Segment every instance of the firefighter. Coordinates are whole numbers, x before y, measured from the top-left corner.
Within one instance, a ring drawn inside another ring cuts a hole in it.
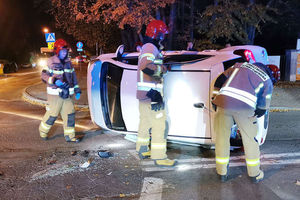
[[[215,96],[212,102],[216,111],[214,121],[214,128],[216,135],[215,154],[216,152],[216,170],[222,182],[228,181],[228,173],[230,149],[230,138],[231,128],[235,122],[239,128],[242,138],[245,154],[248,174],[252,181],[256,183],[264,179],[264,174],[260,167],[260,155],[259,144],[254,137],[258,134],[257,118],[262,117],[269,108],[271,100],[273,85],[277,81],[268,67],[261,63],[256,63],[252,64],[248,63],[236,63],[236,64],[221,74],[217,79],[215,83]]]
[[[159,166],[174,166],[177,161],[168,159],[166,154],[167,144],[166,115],[163,97],[163,76],[167,71],[163,63],[161,51],[164,47],[161,43],[168,32],[167,27],[163,21],[159,20],[153,20],[148,25],[146,29],[146,41],[141,50],[138,63],[137,84],[137,98],[139,101],[139,106],[140,118],[138,132],[138,136],[136,145],[136,149],[141,159],[149,158],[153,159],[155,164]],[[149,147],[150,139],[150,129],[151,131],[151,151]]]
[[[66,41],[62,39],[58,39],[54,44],[54,51],[55,55],[49,58],[47,63],[48,69],[42,71],[42,81],[47,83],[47,99],[49,104],[46,108],[46,113],[43,118],[40,124],[39,129],[40,135],[42,139],[47,140],[48,138],[48,133],[60,113],[63,120],[64,134],[65,140],[68,142],[79,142],[79,139],[75,137],[75,112],[73,100],[75,93],[75,99],[79,100],[81,93],[81,91],[78,85],[76,76],[75,71],[68,57],[68,52],[67,45]]]

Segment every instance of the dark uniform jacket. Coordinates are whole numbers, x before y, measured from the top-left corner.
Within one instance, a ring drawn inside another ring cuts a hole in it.
[[[213,100],[212,103],[223,108],[236,110],[241,109],[250,109],[255,110],[256,108],[263,109],[269,109],[270,105],[273,88],[273,84],[270,78],[267,73],[263,69],[258,66],[254,64],[246,63],[236,63],[234,66],[228,69],[221,74],[216,81],[215,86],[220,91],[214,92],[217,94]]]
[[[44,69],[42,72],[42,78],[43,82],[47,83],[47,93],[53,95],[58,95],[61,90],[61,89],[56,86],[55,83],[56,80],[60,80],[69,84],[69,94],[71,95],[75,93],[81,93],[81,91],[78,85],[78,84],[75,71],[69,59],[66,59],[64,65],[61,61],[56,54],[48,59],[47,66],[48,64],[48,69]]]

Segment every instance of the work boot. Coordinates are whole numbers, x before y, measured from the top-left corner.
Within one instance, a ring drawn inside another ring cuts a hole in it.
[[[45,133],[40,133],[40,135],[41,139],[45,141],[48,140],[48,135]]]
[[[260,171],[259,175],[258,175],[254,177],[250,177],[251,181],[254,183],[258,183],[264,179],[264,175],[263,171],[260,170]]]
[[[159,160],[154,160],[155,165],[159,166],[160,167],[173,167],[178,163],[177,160],[163,159]]]
[[[221,182],[223,183],[228,181],[228,175],[227,174],[225,175],[218,175]]]
[[[138,153],[139,157],[141,160],[145,159],[150,158],[151,154],[151,151],[146,151],[148,152],[140,152]]]
[[[80,140],[79,139],[75,137],[71,138],[67,135],[68,136],[65,136],[66,143],[67,142],[78,143]]]

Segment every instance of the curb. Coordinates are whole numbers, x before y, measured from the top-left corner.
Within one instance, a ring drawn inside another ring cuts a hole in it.
[[[270,112],[283,112],[296,111],[300,111],[300,108],[294,107],[270,107]]]
[[[48,104],[46,100],[37,98],[32,96],[26,91],[28,89],[26,88],[25,88],[22,94],[22,99],[27,102],[34,105],[38,105],[41,106],[46,107]],[[88,105],[84,105],[74,104],[75,108],[75,110],[80,111],[89,111],[89,107]]]

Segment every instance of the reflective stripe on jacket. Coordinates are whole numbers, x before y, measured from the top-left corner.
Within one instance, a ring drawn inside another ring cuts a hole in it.
[[[265,109],[269,109],[273,89],[273,85],[271,80],[267,73],[262,69],[254,64],[246,63],[236,63],[234,66],[228,69],[220,75],[227,78],[222,80],[226,80],[223,84],[217,95],[212,102],[216,105],[228,109],[251,109],[255,110],[256,108]]]
[[[149,90],[152,89],[156,90],[162,93],[163,89],[162,78],[162,74],[166,72],[166,68],[161,64],[163,63],[162,59],[162,55],[159,51],[156,46],[150,43],[146,43],[142,48],[141,53],[139,57],[138,67],[137,74],[137,93],[136,95],[138,100],[146,100],[150,101],[148,97],[146,95]]]
[[[81,91],[78,84],[76,74],[74,69],[69,59],[66,59],[64,64],[62,63],[61,62],[57,56],[58,55],[53,55],[55,56],[50,57],[47,62],[48,68],[43,70],[42,73],[41,77],[43,81],[43,82],[47,83],[47,93],[53,95],[58,95],[61,90],[61,89],[56,86],[55,83],[56,80],[60,80],[69,84],[69,94],[71,95],[75,93],[81,93]]]

